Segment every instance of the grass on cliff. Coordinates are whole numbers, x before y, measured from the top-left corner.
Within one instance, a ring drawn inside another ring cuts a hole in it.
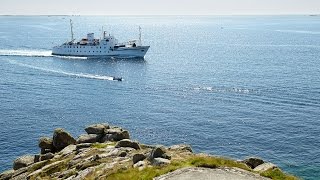
[[[116,142],[109,142],[107,143],[93,143],[91,146],[91,148],[99,148],[97,149],[105,148],[109,146],[115,146],[116,144]]]
[[[280,169],[276,168],[275,169],[271,169],[264,172],[260,173],[260,175],[266,177],[276,180],[296,180],[299,179],[293,176],[289,175],[288,175],[281,171]]]
[[[218,157],[211,157],[195,156],[191,156],[191,157],[184,159],[186,160],[179,161],[175,160],[170,164],[165,166],[159,167],[148,167],[140,171],[136,168],[131,168],[127,170],[119,170],[119,171],[115,173],[110,175],[107,179],[122,180],[128,180],[126,179],[135,180],[142,179],[146,180],[150,179],[151,180],[153,178],[184,167],[204,167],[208,168],[227,167],[237,167],[242,169],[249,170],[249,168],[243,164],[235,161],[224,158]]]

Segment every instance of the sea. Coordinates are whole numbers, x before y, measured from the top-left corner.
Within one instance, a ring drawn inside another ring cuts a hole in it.
[[[304,179],[315,180],[320,178],[320,16],[293,15],[291,16],[0,16],[0,172],[12,168],[13,160],[22,154],[39,154],[38,139],[43,136],[51,137],[55,128],[62,127],[76,137],[84,133],[84,128],[88,125],[96,123],[107,123],[128,129],[132,138],[146,144],[162,144],[167,146],[184,143],[190,144],[195,152],[201,152],[238,159],[255,156],[274,163],[286,172]],[[98,39],[102,34],[102,29],[122,41],[139,38],[139,25],[142,30],[142,44],[151,46],[144,59],[55,57],[51,55],[52,47],[71,40],[69,20],[73,21],[75,38],[80,39],[92,31]],[[122,77],[124,81],[111,81],[111,76]]]

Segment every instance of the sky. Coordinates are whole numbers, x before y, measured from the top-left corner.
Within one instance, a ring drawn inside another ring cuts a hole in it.
[[[281,14],[320,14],[320,0],[1,0],[0,11],[0,15],[245,15],[256,14],[260,15]]]

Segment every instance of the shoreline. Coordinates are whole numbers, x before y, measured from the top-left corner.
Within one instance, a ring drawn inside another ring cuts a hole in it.
[[[105,123],[89,125],[85,128],[86,134],[79,135],[78,139],[73,138],[70,133],[61,128],[54,129],[53,138],[47,137],[40,137],[39,142],[40,154],[32,155],[25,155],[17,158],[13,163],[13,169],[5,171],[0,174],[0,179],[6,180],[13,179],[35,179],[40,178],[59,179],[88,179],[92,178],[107,179],[136,179],[140,178],[145,179],[169,180],[196,176],[200,178],[211,177],[229,178],[262,179],[268,178],[277,179],[298,179],[285,173],[275,165],[269,162],[266,162],[259,158],[251,157],[241,161],[223,157],[210,155],[201,153],[195,154],[190,145],[182,144],[166,147],[162,145],[150,145],[142,144],[137,141],[130,140],[130,135],[128,131],[116,126],[111,126]]]

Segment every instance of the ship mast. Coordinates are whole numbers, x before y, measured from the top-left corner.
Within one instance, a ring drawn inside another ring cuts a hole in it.
[[[73,26],[73,23],[71,19],[70,20],[71,35],[71,42],[75,41],[74,40]]]
[[[139,45],[141,46],[142,45],[141,36],[141,27],[139,25]]]

